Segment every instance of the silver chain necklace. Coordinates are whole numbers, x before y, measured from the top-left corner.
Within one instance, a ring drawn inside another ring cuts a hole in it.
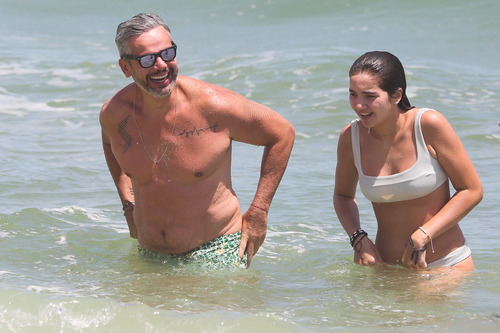
[[[165,149],[158,160],[155,160],[151,155],[145,145],[142,135],[135,117],[136,96],[134,87],[134,95],[133,114],[133,119],[139,134],[139,136],[145,151],[150,160],[154,163],[157,164],[162,160],[166,153],[168,149],[172,139],[175,130],[177,114],[177,104],[178,100],[177,91],[177,86],[176,88],[176,96],[175,113],[174,122],[171,135],[168,141]]]

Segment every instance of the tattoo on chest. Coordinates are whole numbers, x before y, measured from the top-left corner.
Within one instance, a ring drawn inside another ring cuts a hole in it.
[[[125,144],[124,148],[124,152],[131,146],[132,142],[132,138],[125,128],[127,127],[129,116],[128,116],[118,124],[118,131],[123,140],[124,140]]]
[[[196,126],[191,130],[184,129],[182,132],[177,133],[177,136],[185,136],[187,139],[191,134],[191,136],[195,136],[195,135],[199,136],[203,133],[210,130],[213,132],[216,132],[216,128],[219,126],[216,124],[213,125],[205,128],[200,129],[196,128]]]

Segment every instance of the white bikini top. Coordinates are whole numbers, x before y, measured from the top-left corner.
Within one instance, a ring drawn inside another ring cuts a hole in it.
[[[421,129],[420,121],[422,114],[430,109],[420,109],[415,117],[414,131],[416,139],[417,160],[413,166],[403,172],[386,176],[368,176],[363,173],[361,163],[361,157],[359,141],[359,133],[358,120],[354,120],[351,124],[352,147],[354,156],[354,161],[358,172],[360,189],[365,197],[372,202],[383,203],[394,202],[414,199],[422,197],[432,192],[449,179],[437,160],[431,156],[427,148]]]

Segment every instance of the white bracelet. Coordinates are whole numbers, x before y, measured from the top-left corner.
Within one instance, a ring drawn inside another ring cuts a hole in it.
[[[430,240],[432,252],[435,253],[433,245],[433,242],[432,237],[430,237],[428,233],[422,228],[424,227],[419,226],[419,228]]]

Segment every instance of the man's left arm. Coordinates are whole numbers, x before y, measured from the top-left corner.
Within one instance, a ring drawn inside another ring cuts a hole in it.
[[[259,181],[255,195],[249,208],[242,218],[242,234],[239,254],[240,260],[247,252],[247,267],[249,267],[252,259],[264,241],[267,230],[267,214],[276,191],[286,169],[293,145],[295,136],[294,127],[282,116],[273,110],[257,103],[243,99],[240,110],[242,119],[237,125],[231,128],[231,136],[234,140],[264,147]]]

